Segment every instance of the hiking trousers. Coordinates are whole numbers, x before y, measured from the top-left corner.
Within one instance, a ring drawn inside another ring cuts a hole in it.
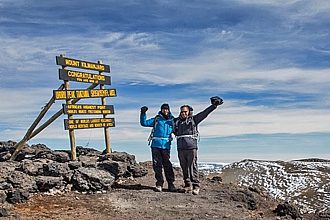
[[[183,174],[183,178],[185,186],[186,187],[190,187],[191,185],[195,188],[197,188],[200,186],[198,169],[197,164],[197,149],[191,149],[187,150],[178,150],[178,155],[180,164]]]
[[[163,188],[164,180],[162,171],[164,168],[165,177],[168,184],[173,184],[174,180],[175,181],[172,163],[171,164],[170,157],[170,150],[157,148],[151,148],[152,153],[153,169],[155,174],[156,182],[156,186],[162,186]]]

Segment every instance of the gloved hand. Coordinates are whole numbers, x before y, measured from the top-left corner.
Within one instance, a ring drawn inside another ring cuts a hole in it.
[[[213,105],[218,106],[224,103],[223,102],[223,101],[219,96],[215,96],[210,98],[212,106]]]
[[[142,108],[141,106],[141,113],[146,113],[148,109],[148,107],[147,106],[143,106]]]

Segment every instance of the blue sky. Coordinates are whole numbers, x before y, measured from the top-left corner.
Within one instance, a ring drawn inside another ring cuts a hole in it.
[[[91,61],[101,60],[111,66],[112,85],[108,88],[117,88],[118,98],[108,98],[108,103],[115,105],[116,128],[111,129],[111,142],[113,150],[134,153],[139,161],[150,159],[150,152],[146,142],[150,129],[139,126],[139,108],[144,105],[149,106],[148,117],[156,115],[162,103],[169,102],[173,115],[178,116],[180,105],[191,104],[197,113],[207,107],[211,96],[220,95],[225,103],[200,124],[199,161],[233,162],[247,158],[285,160],[312,157],[329,158],[330,154],[330,89],[330,2],[321,0],[308,1],[285,0],[177,1],[166,0],[142,1],[133,0],[127,1],[72,1],[0,0],[0,93],[0,140],[20,140],[52,94],[52,90],[57,89],[61,83],[58,77],[58,67],[55,62],[55,57],[62,54],[72,58]],[[55,149],[70,149],[68,135],[63,126],[64,115],[28,143],[43,143]],[[76,130],[76,140],[78,145],[104,149],[103,129]],[[46,118],[50,116],[60,108],[63,101],[56,101]],[[87,84],[72,83],[71,88],[88,88]],[[177,161],[174,142],[172,156],[173,161]],[[98,100],[86,100],[82,103],[98,102]]]

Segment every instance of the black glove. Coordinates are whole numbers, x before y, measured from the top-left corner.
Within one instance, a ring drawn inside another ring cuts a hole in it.
[[[210,98],[212,106],[213,105],[218,106],[222,104],[223,104],[223,100],[219,97],[217,96],[212,97]]]
[[[141,106],[141,113],[146,113],[148,109],[148,107],[147,106],[143,106],[142,108]]]

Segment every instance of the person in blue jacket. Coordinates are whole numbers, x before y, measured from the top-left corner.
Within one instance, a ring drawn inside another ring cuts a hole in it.
[[[161,192],[163,187],[164,181],[162,170],[164,169],[166,180],[168,184],[168,191],[176,191],[174,184],[175,179],[172,164],[170,160],[170,154],[172,137],[173,127],[173,120],[174,118],[170,111],[170,108],[168,104],[165,103],[161,105],[161,111],[159,111],[158,115],[152,118],[147,119],[146,112],[149,109],[145,106],[141,107],[140,122],[141,126],[148,127],[153,127],[152,131],[149,138],[149,145],[151,143],[151,148],[153,168],[155,174],[156,184],[155,191]]]

